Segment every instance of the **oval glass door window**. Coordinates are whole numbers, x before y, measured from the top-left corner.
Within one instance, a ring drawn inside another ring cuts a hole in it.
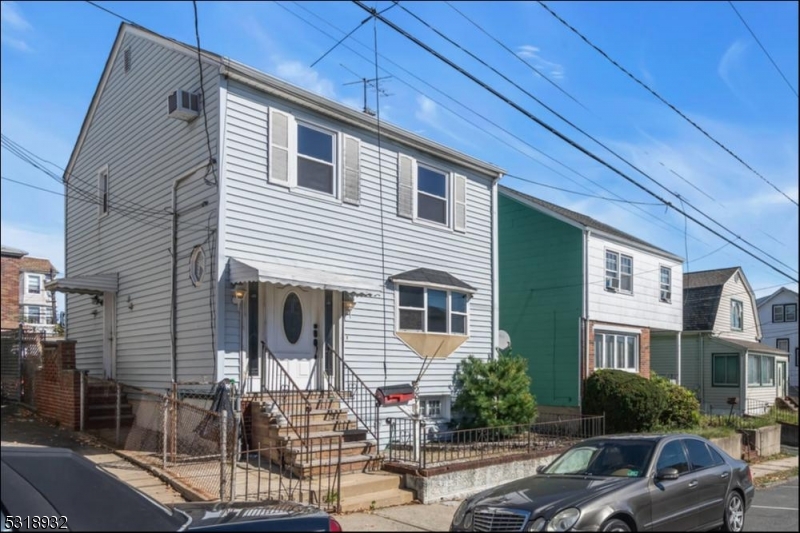
[[[303,314],[300,299],[296,293],[293,292],[288,294],[284,302],[283,315],[283,323],[285,336],[289,343],[296,344],[300,337],[303,325]]]

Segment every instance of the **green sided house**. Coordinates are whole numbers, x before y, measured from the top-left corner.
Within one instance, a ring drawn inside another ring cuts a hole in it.
[[[582,214],[501,186],[498,193],[500,329],[508,334],[513,352],[527,358],[532,390],[542,414],[580,412],[582,381],[597,368],[621,369],[650,377],[650,339],[653,334],[666,335],[677,339],[682,329],[682,258]]]

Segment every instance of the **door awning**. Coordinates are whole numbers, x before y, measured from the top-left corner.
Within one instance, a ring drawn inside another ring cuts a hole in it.
[[[45,290],[73,294],[101,295],[105,292],[111,292],[116,293],[118,290],[118,273],[111,273],[109,274],[83,275],[81,276],[70,276],[54,280],[45,284]]]
[[[373,282],[359,278],[285,263],[266,262],[229,258],[229,274],[231,283],[263,282],[295,286],[304,288],[329,290],[346,292],[361,296],[380,296],[381,288],[377,281]]]

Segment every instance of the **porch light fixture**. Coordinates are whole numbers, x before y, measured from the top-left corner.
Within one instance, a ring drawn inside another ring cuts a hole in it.
[[[240,285],[234,286],[233,297],[233,303],[238,305],[242,302],[246,294],[246,290]]]
[[[342,304],[345,314],[349,316],[356,304],[352,294],[347,292],[342,292]]]

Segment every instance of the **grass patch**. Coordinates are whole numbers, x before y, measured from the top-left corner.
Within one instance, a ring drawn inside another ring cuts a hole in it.
[[[747,461],[747,462],[751,464],[755,464],[767,462],[787,458],[796,457],[795,455],[784,453],[779,453],[771,456],[763,457],[757,456],[752,459]]]
[[[759,488],[763,487],[798,476],[798,467],[792,467],[791,469],[762,476],[754,479],[754,485]]]

